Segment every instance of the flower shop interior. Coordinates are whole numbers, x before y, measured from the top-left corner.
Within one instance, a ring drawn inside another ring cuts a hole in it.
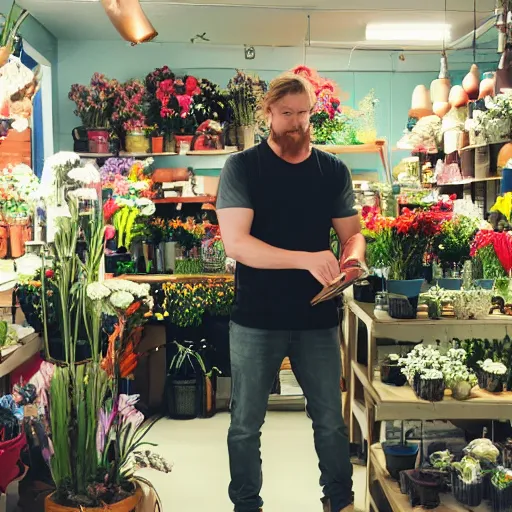
[[[432,0],[421,7],[408,0],[321,0],[312,7],[304,0],[221,1],[115,0],[0,0],[0,512],[18,512],[232,510],[227,436],[231,409],[230,315],[235,299],[237,261],[227,256],[217,219],[216,202],[220,176],[226,161],[270,137],[260,105],[273,79],[285,72],[303,77],[316,92],[309,130],[314,152],[326,152],[342,160],[350,170],[354,199],[366,245],[366,261],[342,273],[335,286],[322,291],[322,299],[337,303],[342,376],[339,393],[353,468],[354,511],[512,512],[512,0]],[[307,400],[288,357],[284,359],[272,385],[262,435],[264,512],[321,510],[319,470]],[[301,225],[311,209],[311,197],[296,197],[296,237],[308,237]],[[329,248],[339,260],[344,246],[332,228]]]

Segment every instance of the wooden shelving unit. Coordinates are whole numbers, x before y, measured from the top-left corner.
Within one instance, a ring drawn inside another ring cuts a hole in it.
[[[183,197],[179,197],[173,197],[157,199],[151,199],[156,204],[169,204],[174,203],[172,204],[181,203],[216,203],[216,196],[203,196]]]
[[[372,469],[371,481],[378,481],[383,492],[393,512],[415,512],[425,509],[418,507],[412,508],[407,496],[401,493],[398,482],[392,479],[386,469],[385,456],[380,444],[375,444],[370,447],[371,470]],[[461,504],[450,494],[440,494],[441,504],[435,508],[435,512],[468,512],[469,509],[473,512],[491,512],[490,506],[483,504],[477,507],[466,508]],[[379,510],[378,505],[372,496],[371,501],[372,508],[377,511]]]
[[[492,315],[484,319],[467,321],[445,318],[436,321],[425,318],[410,320],[377,320],[373,313],[374,305],[355,301],[348,291],[345,300],[344,332],[342,348],[344,368],[350,399],[344,406],[344,417],[349,429],[351,442],[361,442],[364,437],[370,447],[378,441],[381,422],[400,420],[489,420],[509,420],[512,416],[512,392],[490,393],[477,387],[473,389],[471,397],[465,401],[456,401],[447,390],[442,401],[433,403],[419,399],[409,386],[398,387],[382,384],[377,366],[377,338],[384,338],[407,342],[434,342],[438,340],[476,338],[489,339],[505,337],[512,326],[512,318],[504,315]],[[394,511],[401,512],[412,510],[406,496],[401,497],[397,486],[393,492],[388,488],[391,482],[387,473],[374,469],[375,456],[369,456],[367,463],[367,510],[379,511],[371,494],[371,476],[379,481]],[[358,321],[367,326],[367,364],[358,361]],[[457,512],[463,508],[438,509],[447,512]],[[489,510],[484,508],[475,510]]]

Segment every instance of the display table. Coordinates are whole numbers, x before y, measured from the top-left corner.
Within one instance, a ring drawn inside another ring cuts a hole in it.
[[[234,274],[122,274],[124,275],[117,276],[116,279],[123,279],[132,281],[136,283],[161,284],[172,282],[197,282],[209,280],[228,281],[234,281]]]
[[[369,448],[379,439],[380,422],[388,420],[444,420],[481,419],[510,420],[512,416],[512,392],[490,393],[477,387],[473,389],[471,397],[465,401],[453,400],[448,391],[443,401],[433,403],[419,399],[408,385],[401,387],[386,385],[381,382],[379,372],[376,368],[377,362],[377,338],[387,338],[399,341],[430,342],[441,340],[476,338],[504,338],[512,328],[512,318],[505,316],[490,316],[486,319],[466,321],[446,318],[439,320],[422,319],[381,321],[376,319],[373,313],[374,305],[357,302],[348,293],[345,299],[344,337],[344,361],[345,375],[351,375],[347,381],[350,399],[344,406],[344,416],[348,423],[351,442],[361,442],[363,438],[367,440]],[[359,320],[367,326],[368,365],[357,362],[358,345],[357,326]],[[373,474],[371,455],[367,462],[367,490],[370,490],[370,478]],[[372,498],[368,491],[367,507],[371,506]],[[412,510],[398,507],[392,510]],[[459,509],[446,508],[446,512]],[[376,477],[380,480],[379,473],[375,472]]]

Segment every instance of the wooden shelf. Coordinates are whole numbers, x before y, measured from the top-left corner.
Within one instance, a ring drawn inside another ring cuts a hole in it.
[[[380,153],[386,142],[384,139],[377,139],[374,143],[370,144],[350,145],[314,145],[314,147],[318,149],[329,153],[336,154],[343,154],[366,153]]]
[[[386,469],[385,456],[382,448],[380,444],[375,444],[370,447],[371,468],[373,473],[373,477],[378,480],[385,496],[394,512],[415,512],[424,510],[424,508],[411,506],[407,495],[401,493],[398,482],[392,479]],[[485,504],[475,507],[468,508],[457,502],[455,498],[450,494],[440,493],[441,502],[439,506],[435,508],[435,512],[468,512],[469,509],[473,512],[490,512],[491,508]]]
[[[185,154],[181,154],[174,152],[150,153],[130,153],[122,151],[118,155],[111,153],[77,153],[80,157],[87,158],[101,158],[118,157],[127,158],[131,157],[135,158],[146,157],[180,156],[219,156],[232,154],[239,151],[235,148],[228,148],[230,149],[212,150],[197,150],[189,151]]]
[[[115,278],[119,279],[123,279],[132,281],[136,283],[146,283],[153,284],[171,282],[198,282],[210,279],[222,281],[234,281],[234,274],[124,274]]]
[[[182,203],[216,203],[216,197],[212,196],[194,196],[192,197],[173,197],[157,199],[151,200],[156,204]]]
[[[42,339],[38,333],[33,333],[20,340],[20,342],[12,347],[8,347],[0,351],[0,378],[7,375],[27,361],[41,350],[42,346]]]
[[[476,387],[472,391],[471,397],[467,400],[459,401],[452,398],[450,391],[446,391],[444,399],[439,402],[428,402],[417,397],[409,385],[398,387],[382,383],[378,372],[373,381],[369,382],[366,367],[352,360],[352,365],[355,375],[370,396],[375,405],[375,417],[377,421],[392,420],[477,419],[486,419],[493,418],[497,420],[508,420],[512,415],[512,392],[491,393]]]
[[[494,177],[478,178],[470,178],[464,179],[460,181],[452,183],[440,184],[436,184],[437,187],[450,186],[457,186],[481,182],[496,181],[501,180],[501,176],[492,176]]]

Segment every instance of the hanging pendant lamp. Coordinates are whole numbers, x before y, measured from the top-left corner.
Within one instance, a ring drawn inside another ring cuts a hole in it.
[[[464,78],[462,82],[462,86],[468,96],[470,100],[474,100],[478,99],[479,94],[480,76],[480,72],[478,67],[476,63],[476,32],[477,28],[476,17],[476,0],[474,0],[474,19],[473,42],[472,46],[473,52],[473,64],[469,72]]]
[[[146,16],[140,4],[139,0],[100,0],[111,22],[122,37],[134,45],[141,43],[148,42],[154,39],[158,34]]]

